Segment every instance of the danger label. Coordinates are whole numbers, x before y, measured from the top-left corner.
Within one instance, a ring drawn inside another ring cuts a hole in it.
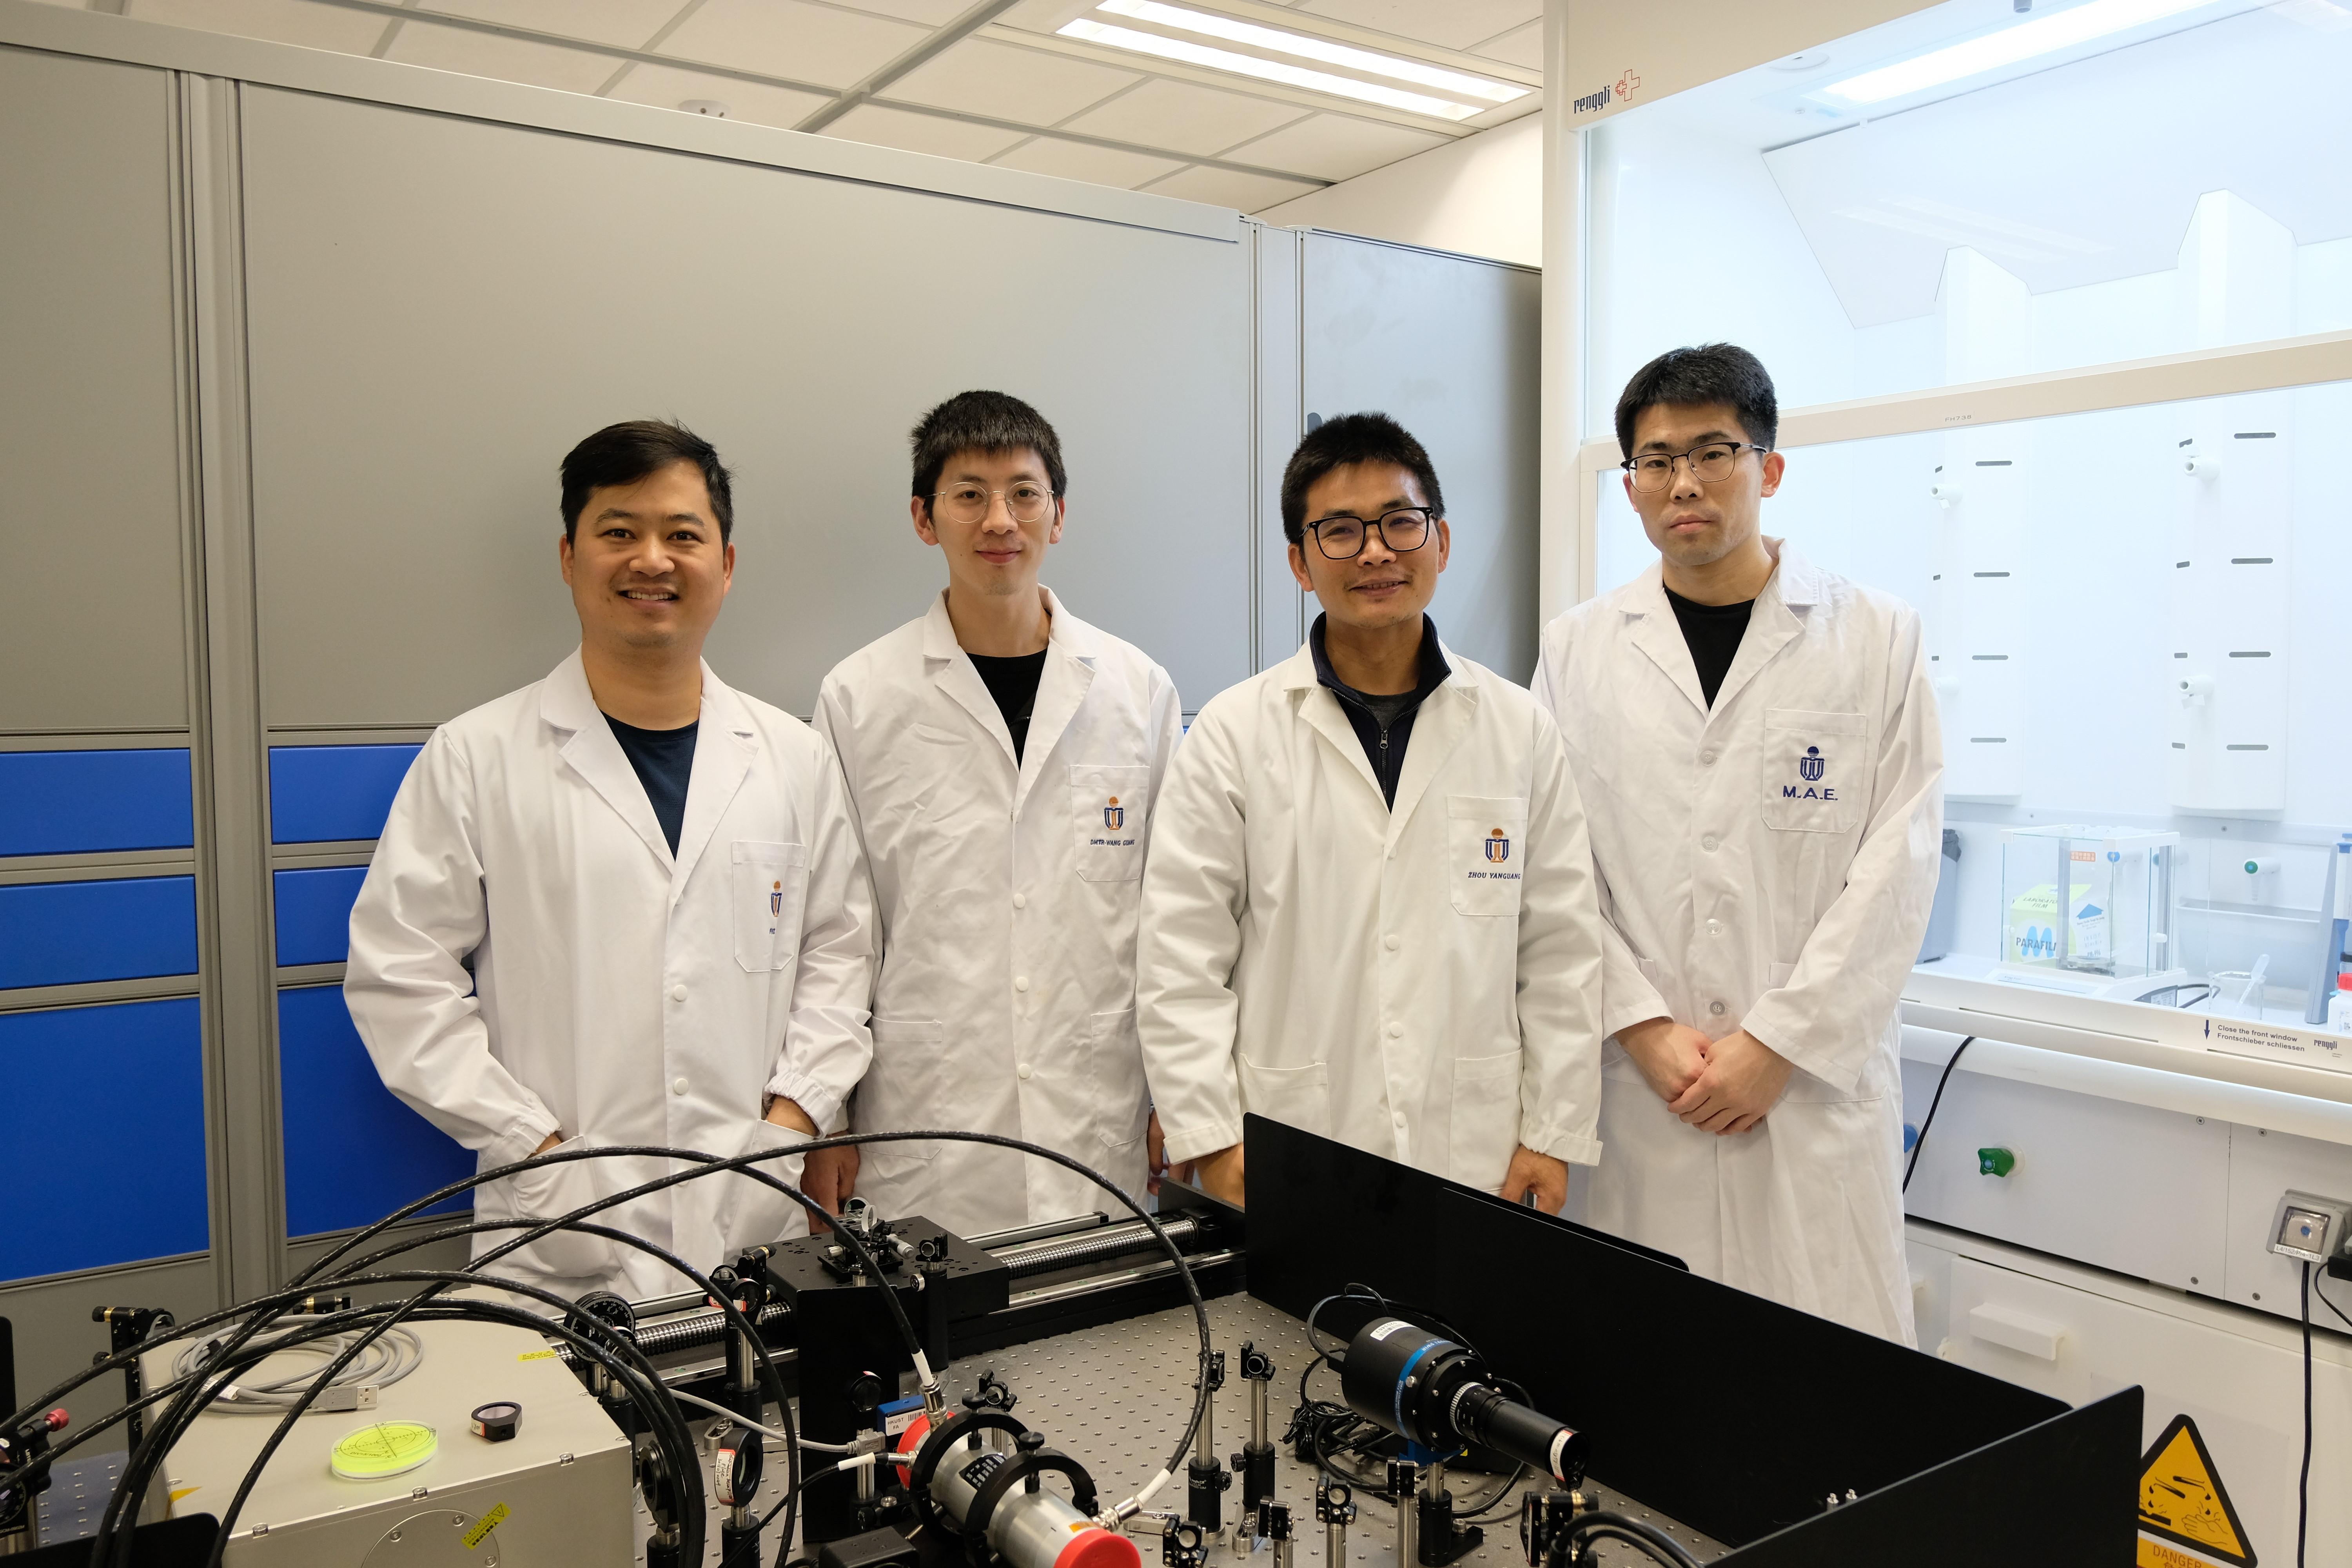
[[[2138,1504],[2137,1568],[2208,1568],[2215,1562],[2239,1568],[2256,1568],[2258,1560],[2242,1521],[2193,1420],[2184,1413],[2175,1416],[2144,1458]]]

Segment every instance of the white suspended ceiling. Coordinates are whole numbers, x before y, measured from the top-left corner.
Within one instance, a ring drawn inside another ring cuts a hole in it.
[[[1424,114],[1059,35],[1080,18],[1150,28],[1083,0],[51,0],[80,8],[689,111],[721,110],[730,118],[1257,211],[1537,110],[1539,90],[1475,113]],[[1192,9],[1479,76],[1516,89],[1540,88],[1541,0],[1216,0]]]

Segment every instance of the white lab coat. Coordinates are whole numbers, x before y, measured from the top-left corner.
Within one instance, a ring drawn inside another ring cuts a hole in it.
[[[1796,1065],[1782,1100],[1755,1130],[1727,1138],[1690,1127],[1671,1114],[1612,1037],[1604,1055],[1601,1132],[1610,1152],[1594,1172],[1586,1217],[1593,1225],[1675,1254],[1706,1276],[1906,1343],[1915,1338],[1900,1201],[1899,991],[1921,945],[1940,858],[1942,746],[1917,614],[1899,601],[1832,575],[1772,541],[1778,561],[1710,712],[1655,564],[1634,582],[1569,611],[1546,629],[1534,690],[1557,715],[1587,805],[1607,928],[1606,1029],[1666,1015],[1717,1039],[1742,1027]]]
[[[797,719],[727,688],[708,668],[679,847],[675,859],[639,779],[594,702],[576,650],[545,679],[460,716],[435,731],[400,788],[352,916],[346,999],[386,1087],[492,1167],[527,1157],[551,1131],[596,1145],[667,1144],[726,1157],[782,1142],[761,1119],[765,1093],[792,1098],[824,1127],[867,1065],[871,898],[832,749]],[[735,1248],[803,1231],[805,1216],[745,1179],[723,1175],[685,1184],[608,1213],[606,1219],[709,1270]],[[491,1266],[570,1294],[604,1287],[643,1300],[693,1287],[635,1248],[559,1243]],[[542,1216],[667,1173],[661,1161],[612,1158],[557,1166],[533,1188],[510,1178],[478,1190],[478,1217]],[[767,1167],[795,1181],[797,1158]],[[509,1236],[478,1237],[477,1254]]]
[[[1596,1158],[1601,941],[1582,807],[1553,722],[1525,690],[1446,649],[1452,674],[1418,709],[1391,811],[1336,696],[1318,683],[1310,649],[1221,694],[1200,711],[1171,768],[1154,828],[1146,887],[1139,997],[1145,1058],[1171,1160],[1191,1159],[1240,1142],[1244,1111],[1254,1111],[1474,1186],[1499,1189],[1517,1145],[1587,1164]]]
[[[942,594],[925,614],[845,659],[823,682],[814,723],[839,752],[877,895],[882,957],[874,996],[874,1060],[851,1105],[856,1131],[948,1128],[1017,1137],[1052,1148],[1108,1174],[1138,1197],[1144,1191],[1148,1104],[1134,1026],[1135,941],[1148,830],[1163,773],[1182,731],[1179,697],[1167,673],[1135,647],[1081,621],[1049,594],[1050,638],[1021,761],[1016,765],[1009,729],[971,659],[959,647]],[[906,1142],[864,1145],[856,1191],[887,1216],[918,1214],[967,1236],[1118,1206],[1099,1187],[1065,1168],[1013,1152],[963,1142]]]

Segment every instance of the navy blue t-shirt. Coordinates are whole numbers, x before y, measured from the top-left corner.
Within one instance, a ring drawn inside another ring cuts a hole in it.
[[[607,723],[642,784],[674,856],[679,845],[699,721],[679,729],[662,731],[642,729],[606,716]]]

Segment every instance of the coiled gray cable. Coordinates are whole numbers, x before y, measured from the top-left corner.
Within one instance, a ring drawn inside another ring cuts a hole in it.
[[[313,1365],[280,1375],[233,1382],[219,1388],[211,1408],[228,1413],[282,1415],[316,1379],[319,1368],[341,1355],[361,1334],[355,1332],[275,1348],[287,1334],[265,1334],[249,1342],[247,1349],[307,1358]],[[416,1335],[404,1327],[394,1327],[365,1346],[359,1355],[332,1380],[331,1388],[370,1384],[382,1389],[404,1379],[421,1364],[425,1352]],[[173,1361],[173,1376],[185,1377],[198,1370],[218,1346],[217,1339],[184,1344]],[[260,1372],[267,1363],[257,1363],[253,1370]]]

